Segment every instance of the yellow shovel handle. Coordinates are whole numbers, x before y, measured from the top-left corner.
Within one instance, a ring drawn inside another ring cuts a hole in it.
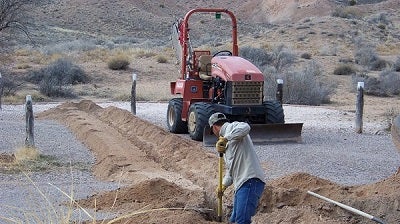
[[[218,186],[219,192],[222,192],[222,188],[223,170],[223,153],[220,153],[219,156],[219,181]],[[222,222],[222,194],[219,194],[218,197],[218,206],[217,210],[218,220],[220,222]]]

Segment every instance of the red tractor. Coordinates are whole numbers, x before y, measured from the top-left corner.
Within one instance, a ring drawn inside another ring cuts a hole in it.
[[[264,84],[264,75],[256,66],[247,60],[238,56],[237,33],[237,24],[235,16],[231,11],[224,9],[204,9],[200,8],[189,11],[184,18],[177,21],[173,26],[173,43],[180,61],[181,66],[179,79],[170,83],[171,93],[181,97],[171,99],[168,106],[167,117],[167,123],[170,133],[188,133],[193,140],[203,141],[206,145],[215,144],[216,137],[209,134],[208,118],[215,112],[223,112],[230,121],[244,121],[249,123],[252,128],[250,134],[254,142],[285,141],[301,141],[301,135],[302,123],[284,124],[284,112],[281,104],[278,100],[265,101],[263,92]],[[212,54],[210,50],[193,49],[189,37],[189,17],[195,13],[216,13],[216,18],[220,18],[222,13],[230,16],[232,27],[232,49],[220,51]]]

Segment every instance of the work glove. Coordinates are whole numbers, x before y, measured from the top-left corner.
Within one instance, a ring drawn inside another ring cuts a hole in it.
[[[217,185],[216,191],[217,197],[221,197],[226,189],[226,186],[224,185],[222,185],[222,189],[220,189]]]
[[[219,153],[225,153],[228,141],[225,137],[220,136],[216,144],[216,148]]]

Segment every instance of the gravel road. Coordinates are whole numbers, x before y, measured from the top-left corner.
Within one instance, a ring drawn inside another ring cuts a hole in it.
[[[35,120],[34,127],[34,135],[35,145],[39,150],[40,154],[54,157],[57,160],[55,164],[50,163],[39,166],[46,169],[41,172],[32,172],[26,171],[26,175],[20,172],[1,172],[0,175],[0,223],[15,223],[4,219],[10,217],[18,223],[33,223],[36,217],[44,223],[56,223],[68,215],[69,208],[60,205],[63,202],[68,202],[68,198],[60,190],[76,198],[83,198],[87,196],[103,190],[109,190],[117,188],[119,184],[113,183],[108,183],[99,181],[91,174],[90,169],[95,159],[88,149],[75,138],[73,133],[63,126],[53,121],[41,120]],[[3,105],[3,110],[0,111],[0,154],[6,153],[11,154],[24,145],[25,137],[25,114],[23,105],[11,106]],[[59,104],[53,104],[49,105],[34,105],[34,114]],[[79,220],[81,216],[87,218],[83,211],[75,210],[73,216]],[[97,218],[104,217],[111,214],[102,214],[96,213]]]
[[[277,178],[293,172],[304,172],[345,185],[360,185],[378,181],[393,174],[400,165],[400,156],[392,143],[390,134],[384,131],[386,124],[378,123],[364,123],[363,134],[356,134],[354,126],[354,113],[345,112],[328,109],[321,107],[310,107],[290,106],[284,105],[286,122],[304,122],[302,143],[259,145],[255,147],[260,158],[267,165],[267,179]],[[50,183],[69,193],[72,186],[75,198],[85,197],[99,191],[118,188],[118,183],[105,183],[97,180],[90,174],[90,167],[94,162],[93,156],[87,148],[75,139],[73,134],[63,126],[52,121],[35,120],[35,144],[42,154],[53,156],[59,159],[61,164],[45,171],[29,173],[33,183],[23,174],[0,173],[1,198],[0,216],[10,215],[10,210],[17,214],[11,217],[18,217],[17,213],[31,211],[40,208],[47,211],[48,206],[36,206],[48,203],[39,193],[35,186],[48,196],[50,201],[60,202],[68,200],[57,189],[49,184]],[[0,153],[12,153],[24,143],[25,130],[24,109],[23,105],[3,105],[3,109],[0,113]],[[166,112],[168,103],[137,103],[137,116],[166,129]],[[99,103],[102,107],[115,106],[123,109],[130,110],[130,104],[123,102],[112,102],[108,103]],[[37,113],[58,105],[59,104],[34,104],[34,112]],[[57,210],[62,208],[56,202]],[[43,212],[48,215],[48,211]]]

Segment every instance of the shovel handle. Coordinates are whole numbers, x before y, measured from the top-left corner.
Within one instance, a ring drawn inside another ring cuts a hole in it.
[[[219,176],[218,188],[219,192],[222,192],[222,188],[223,168],[223,153],[219,153],[219,166],[218,170]],[[218,194],[218,205],[217,209],[218,221],[221,222],[222,222],[222,194]]]

